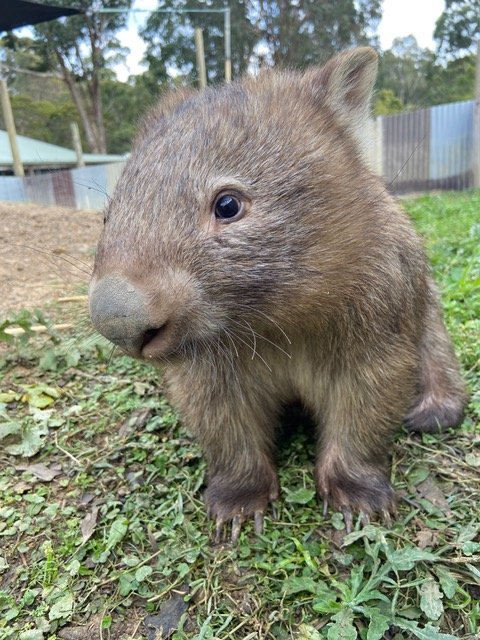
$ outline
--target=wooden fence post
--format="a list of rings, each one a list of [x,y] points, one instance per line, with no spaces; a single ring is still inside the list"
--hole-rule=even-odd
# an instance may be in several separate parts
[[[13,162],[14,174],[20,177],[24,177],[24,169],[22,164],[18,147],[14,119],[11,106],[6,79],[0,79],[0,92],[3,117],[7,131],[11,149]]]
[[[77,167],[80,168],[85,166],[85,162],[83,157],[83,153],[80,135],[78,124],[75,122],[71,122],[70,125],[73,146],[76,154],[77,160]]]
[[[198,76],[199,82],[199,87],[201,90],[205,89],[207,85],[206,68],[205,63],[204,48],[203,33],[201,28],[195,27],[195,42],[197,65]]]

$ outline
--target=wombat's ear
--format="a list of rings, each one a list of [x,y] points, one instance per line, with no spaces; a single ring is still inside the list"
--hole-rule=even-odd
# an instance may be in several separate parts
[[[310,81],[315,93],[321,101],[328,104],[341,118],[343,122],[357,138],[363,138],[362,131],[370,114],[370,101],[377,73],[378,63],[378,57],[373,48],[363,47],[345,51],[332,58],[325,66],[319,69],[310,71]]]

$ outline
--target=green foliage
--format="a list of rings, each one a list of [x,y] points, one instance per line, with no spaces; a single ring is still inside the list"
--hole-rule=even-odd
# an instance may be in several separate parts
[[[405,107],[401,99],[397,97],[391,89],[380,89],[375,95],[374,112],[376,116],[387,115],[402,112]]]
[[[115,37],[118,30],[126,24],[127,12],[104,14],[96,13],[100,8],[125,9],[130,8],[131,0],[106,0],[102,2],[95,0],[79,0],[77,7],[83,10],[82,14],[65,19],[42,23],[34,27],[35,35],[44,53],[44,59],[55,60],[55,68],[61,72],[76,107],[90,150],[95,153],[107,153],[107,145],[103,113],[101,82],[112,63],[120,61],[124,53]],[[53,4],[61,4],[61,0],[52,0]]]
[[[352,45],[376,42],[367,34],[374,33],[381,15],[381,2],[377,0],[318,2],[314,0],[302,0],[296,3],[280,2],[257,2],[250,0],[239,0],[230,4],[232,15],[232,64],[235,77],[246,70],[250,63],[298,67],[325,62],[330,55]],[[149,64],[149,71],[157,80],[166,81],[169,67],[175,68],[192,83],[196,81],[195,52],[193,42],[194,27],[202,27],[204,34],[206,63],[209,82],[223,80],[223,14],[181,13],[152,14],[142,34],[148,44],[146,58]],[[224,7],[223,0],[216,0],[207,4],[202,0],[194,0],[187,5],[192,9]],[[185,5],[179,0],[169,0],[158,5],[163,9],[183,9]]]
[[[472,54],[450,60],[445,64],[436,63],[429,66],[426,71],[428,89],[426,93],[425,104],[433,105],[473,99],[475,90],[475,72],[476,56]]]
[[[2,323],[3,331],[17,322],[32,334],[3,347],[1,365],[0,423],[2,468],[0,472],[0,636],[6,640],[42,640],[84,636],[89,624],[105,637],[148,638],[159,632],[162,624],[173,624],[172,639],[279,640],[379,640],[383,638],[431,640],[475,640],[479,623],[480,508],[478,502],[480,415],[480,261],[479,192],[427,196],[404,202],[424,239],[443,298],[446,320],[455,341],[472,395],[465,420],[460,429],[436,435],[400,434],[393,448],[392,480],[399,494],[398,513],[392,528],[355,521],[353,533],[346,534],[342,514],[336,512],[323,518],[314,497],[313,446],[304,435],[296,435],[279,454],[280,480],[283,492],[274,517],[266,517],[266,531],[257,537],[247,522],[236,546],[213,543],[214,527],[207,519],[201,497],[206,467],[200,452],[161,393],[161,373],[146,365],[123,356],[110,357],[106,345],[91,337],[68,340],[33,335],[31,328],[39,318],[25,313]],[[18,434],[39,429],[35,456],[8,447],[29,442]]]
[[[153,105],[161,90],[161,85],[150,84],[144,76],[137,76],[128,83],[123,83],[113,80],[105,80],[102,84],[105,124],[108,148],[111,153],[124,153],[129,152],[140,121],[145,112]]]
[[[159,86],[152,86],[146,82],[144,76],[138,76],[129,84],[110,79],[102,81],[102,101],[104,109],[104,118],[109,153],[125,153],[129,151],[141,117],[154,102],[160,90]],[[66,95],[54,96],[50,99],[40,99],[28,93],[30,89],[24,85],[24,93],[17,93],[10,98],[15,116],[17,133],[23,135],[68,148],[72,147],[70,123],[78,120],[78,113],[70,97]],[[83,133],[82,140],[84,148],[88,147]],[[2,117],[0,113],[0,128],[2,125]]]
[[[447,54],[462,55],[473,53],[478,39],[480,35],[480,0],[445,0],[445,8],[442,14],[436,23],[434,37],[437,41],[439,50],[443,55]]]
[[[27,69],[36,72],[44,72],[53,68],[54,64],[53,60],[45,57],[45,49],[39,41],[31,38],[18,36],[15,32],[10,32],[0,37],[0,54],[2,61],[7,65],[7,69],[9,76],[14,75],[16,69]]]
[[[11,97],[12,108],[15,114],[16,129],[18,134],[23,135],[68,148],[72,148],[72,141],[70,127],[71,122],[77,121],[78,115],[73,102],[69,99],[62,99],[54,102],[49,100],[36,100],[28,95],[15,95]]]
[[[149,66],[148,74],[157,82],[164,83],[169,79],[168,68],[175,68],[181,75],[188,76],[188,81],[195,84],[197,77],[194,38],[194,27],[201,27],[203,31],[205,58],[209,81],[224,79],[224,13],[194,13],[155,13],[150,16],[141,35],[147,43],[146,60]],[[249,3],[242,0],[231,4],[231,29],[232,73],[236,76],[245,71],[249,62],[256,40],[253,26],[248,19]],[[187,7],[195,9],[224,8],[224,1],[215,0],[207,5],[201,0],[192,0]],[[169,0],[159,3],[159,9],[185,9],[185,4],[179,0]]]
[[[96,68],[106,68],[115,57],[111,54],[118,52],[119,44],[115,37],[118,30],[126,25],[127,19],[127,12],[100,15],[94,13],[97,9],[106,8],[116,8],[129,9],[132,0],[78,0],[74,6],[86,13],[58,20],[37,24],[34,28],[36,40],[45,60],[57,63],[58,54],[62,55],[70,63],[70,68],[75,76],[86,81],[92,78]],[[50,0],[48,4],[64,6],[63,0]],[[86,56],[81,46],[86,46],[89,53]]]
[[[442,61],[430,50],[420,48],[412,35],[407,37],[396,39],[391,49],[381,54],[377,84],[380,101],[379,108],[384,110],[377,112],[381,115],[398,111],[400,106],[404,108],[418,108],[458,101],[472,99],[474,95],[475,73],[475,55],[468,55]],[[392,111],[387,111],[390,107],[389,98],[399,101],[392,104]],[[385,102],[381,101],[384,96]]]

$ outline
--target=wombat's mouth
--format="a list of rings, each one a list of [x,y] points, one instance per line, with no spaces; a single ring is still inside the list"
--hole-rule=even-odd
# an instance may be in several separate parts
[[[159,327],[148,329],[144,332],[140,352],[141,356],[146,359],[152,359],[164,357],[168,353],[172,336],[171,337],[172,331],[171,323],[166,322]]]

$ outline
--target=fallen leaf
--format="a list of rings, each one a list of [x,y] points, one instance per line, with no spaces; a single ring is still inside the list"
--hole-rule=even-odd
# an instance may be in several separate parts
[[[322,637],[316,628],[310,625],[304,624],[300,624],[298,631],[297,640],[321,640]]]
[[[13,391],[6,391],[8,392],[4,392],[0,393],[0,402],[7,404],[15,401],[20,399],[21,396],[22,395]]]
[[[18,494],[22,494],[30,490],[32,486],[28,483],[22,480],[18,481],[13,487],[13,489],[14,493]]]
[[[61,395],[61,390],[44,384],[40,384],[36,385],[21,385],[25,393],[22,397],[22,401],[26,402],[31,406],[40,409],[44,409],[54,403]]]
[[[435,547],[438,542],[438,532],[433,530],[423,529],[416,534],[415,540],[418,544],[418,548],[423,549],[427,547]]]
[[[86,514],[82,521],[81,526],[82,539],[83,543],[87,542],[93,534],[96,527],[99,508],[94,506],[90,512]]]
[[[134,410],[127,419],[123,421],[119,428],[118,433],[121,437],[125,438],[132,434],[133,432],[141,430],[145,426],[149,419],[152,412],[153,411],[149,408]]]
[[[476,468],[480,466],[480,454],[476,453],[469,453],[465,455],[465,460],[468,465]]]
[[[73,594],[68,592],[57,600],[55,602],[51,607],[48,616],[49,620],[56,620],[69,617],[73,610],[74,601]]]
[[[15,467],[16,470],[23,471],[27,471],[43,481],[48,482],[52,481],[57,475],[61,474],[61,470],[50,468],[41,463],[30,465],[19,465]]]
[[[148,640],[155,640],[159,638],[166,640],[171,637],[178,627],[181,616],[188,610],[188,604],[185,600],[185,596],[188,591],[187,587],[184,593],[174,593],[161,607],[159,612],[154,615],[150,615],[146,617],[144,623],[147,630],[147,636]]]
[[[93,616],[86,625],[78,626],[71,626],[65,627],[57,631],[57,635],[63,640],[100,640],[100,628],[102,619],[102,615],[98,614]]]
[[[416,486],[416,489],[420,495],[436,507],[442,510],[449,517],[453,515],[448,503],[443,492],[439,486],[431,476],[430,476]]]
[[[430,620],[437,620],[443,612],[443,605],[442,601],[443,595],[440,590],[438,583],[432,578],[423,583],[420,589],[420,607],[422,610]]]

